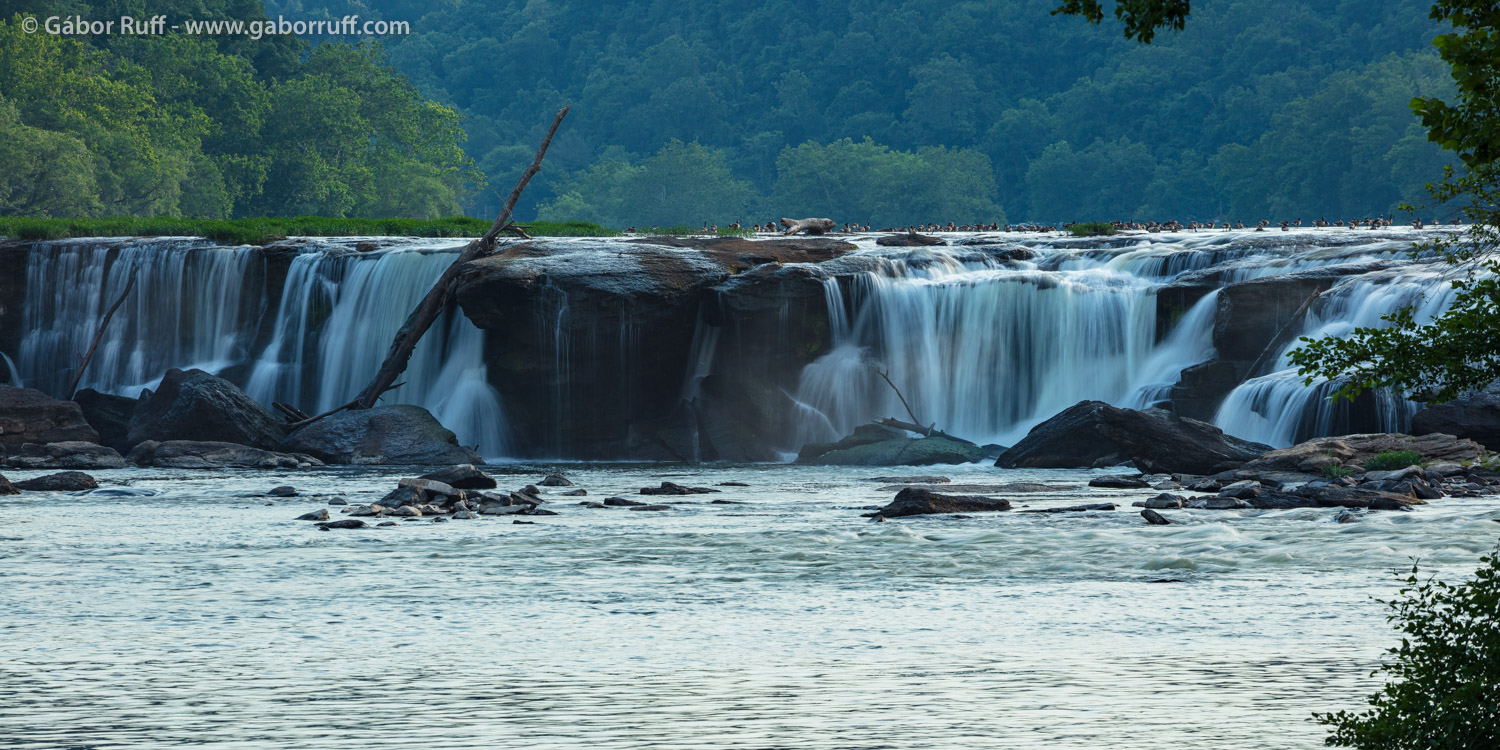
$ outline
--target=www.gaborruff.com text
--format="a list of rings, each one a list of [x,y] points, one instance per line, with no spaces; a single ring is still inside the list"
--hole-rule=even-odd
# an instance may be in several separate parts
[[[254,39],[277,35],[317,36],[406,35],[410,33],[410,23],[405,21],[361,20],[356,14],[335,20],[293,21],[279,16],[275,19],[255,20],[224,19],[204,21],[185,20],[169,25],[165,15],[146,18],[123,16],[116,20],[94,20],[76,16],[52,16],[39,20],[33,16],[22,20],[23,30],[30,34],[41,30],[48,34],[64,36],[109,35],[162,35],[173,31],[193,35],[243,36]]]

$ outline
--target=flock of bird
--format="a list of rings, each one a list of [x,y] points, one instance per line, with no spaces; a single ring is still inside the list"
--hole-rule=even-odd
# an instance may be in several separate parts
[[[1029,224],[960,224],[949,222],[945,224],[931,223],[917,224],[904,227],[885,227],[873,231],[894,233],[905,232],[909,233],[1008,232],[1041,233],[1067,231],[1076,224],[1070,222],[1059,225]],[[1134,230],[1152,233],[1210,230],[1216,229],[1266,231],[1274,226],[1270,220],[1262,220],[1248,227],[1242,222],[1218,221],[1180,223],[1174,220],[1165,222],[1147,221],[1116,221],[1109,222],[1117,231]],[[1393,222],[1388,217],[1331,220],[1322,217],[1306,225],[1317,228],[1379,229],[1392,226]],[[750,224],[746,227],[738,221],[724,227],[732,231],[765,234],[783,233],[786,229],[781,223],[769,221],[763,224]],[[843,234],[871,233],[871,225],[845,222],[841,228]],[[1299,218],[1291,221],[1281,220],[1278,226],[1282,232],[1305,226],[1303,220]],[[705,223],[700,230],[701,234],[716,235],[722,231],[718,224]],[[1409,224],[1416,229],[1442,225],[1437,219],[1425,223],[1420,219],[1414,219]],[[626,234],[650,233],[650,229],[642,231],[633,226],[626,230]],[[1451,225],[1461,225],[1459,218],[1446,222]]]

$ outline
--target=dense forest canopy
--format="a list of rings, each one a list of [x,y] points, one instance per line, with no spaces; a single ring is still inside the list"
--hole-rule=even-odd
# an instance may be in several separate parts
[[[1193,23],[1142,46],[1112,31],[1051,14],[1058,0],[903,0],[692,2],[268,0],[265,14],[305,20],[346,17],[411,21],[411,35],[302,42],[285,39],[57,40],[0,29],[0,60],[0,128],[27,146],[6,183],[36,186],[0,194],[5,212],[163,212],[209,215],[295,214],[430,216],[456,210],[492,215],[559,105],[576,105],[519,213],[625,226],[765,220],[785,215],[817,215],[884,226],[926,221],[1046,222],[1101,219],[1333,219],[1393,212],[1401,202],[1421,202],[1447,160],[1408,108],[1413,96],[1450,92],[1452,80],[1429,44],[1438,30],[1423,4],[1394,0],[1210,0],[1194,6]],[[117,146],[49,116],[19,81],[52,74],[12,69],[51,45],[74,56],[52,67],[97,76],[168,106],[116,110],[95,129],[145,140],[156,157],[146,175],[119,175],[144,146]],[[260,14],[257,4],[235,0],[180,1],[176,11],[201,17]],[[109,16],[145,0],[55,4]],[[54,161],[79,167],[35,175],[35,164]],[[90,185],[98,201],[57,200]],[[40,11],[0,1],[5,14]]]
[[[0,214],[81,217],[115,215],[208,217],[301,215],[434,217],[458,213],[478,176],[465,152],[459,114],[424,98],[384,62],[384,51],[377,45],[322,44],[314,46],[290,36],[253,40],[243,37],[101,35],[76,37],[26,32],[22,16],[80,15],[86,18],[148,17],[165,12],[173,22],[183,18],[264,18],[259,2],[240,0],[167,1],[123,0],[118,2],[21,4],[0,1]]]

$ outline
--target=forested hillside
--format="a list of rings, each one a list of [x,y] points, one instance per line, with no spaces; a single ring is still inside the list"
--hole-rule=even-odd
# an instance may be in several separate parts
[[[1389,211],[1402,200],[1420,200],[1445,161],[1408,110],[1413,95],[1448,91],[1446,69],[1431,52],[1427,4],[1398,0],[1204,0],[1193,4],[1193,22],[1145,47],[1075,18],[1048,15],[1058,0],[929,0],[618,2],[563,0],[417,2],[272,0],[269,11],[299,18],[350,14],[412,21],[412,36],[386,39],[392,61],[422,91],[467,114],[468,151],[498,187],[520,169],[553,110],[566,101],[576,105],[542,183],[530,193],[546,217],[591,219],[614,225],[716,221],[798,214],[891,224],[927,220],[1038,220],[1148,217],[1163,219],[1346,217]],[[474,208],[495,207],[500,199],[489,191],[476,196]]]
[[[293,37],[93,36],[65,37],[24,30],[21,13],[46,16],[76,14],[92,19],[145,18],[164,12],[173,23],[183,18],[263,18],[260,4],[251,0],[120,0],[108,2],[0,3],[0,215],[85,217],[126,215],[213,218],[296,215],[433,217],[457,214],[479,177],[462,148],[460,116],[450,108],[428,101],[383,62],[383,51],[376,45],[321,44],[315,47]]]

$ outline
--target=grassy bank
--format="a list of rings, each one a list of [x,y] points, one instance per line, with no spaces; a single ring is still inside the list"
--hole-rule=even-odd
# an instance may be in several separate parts
[[[1068,231],[1075,236],[1082,237],[1105,236],[1117,234],[1117,229],[1112,223],[1106,222],[1088,222],[1084,223],[1076,223],[1067,227]]]
[[[477,237],[489,228],[492,221],[461,217],[426,220],[398,219],[355,219],[312,217],[211,220],[121,217],[88,219],[47,219],[0,217],[0,236],[17,239],[50,240],[79,237],[150,236],[200,236],[227,243],[259,245],[292,236],[378,236]],[[589,222],[534,222],[528,225],[533,236],[614,236],[621,233]]]

